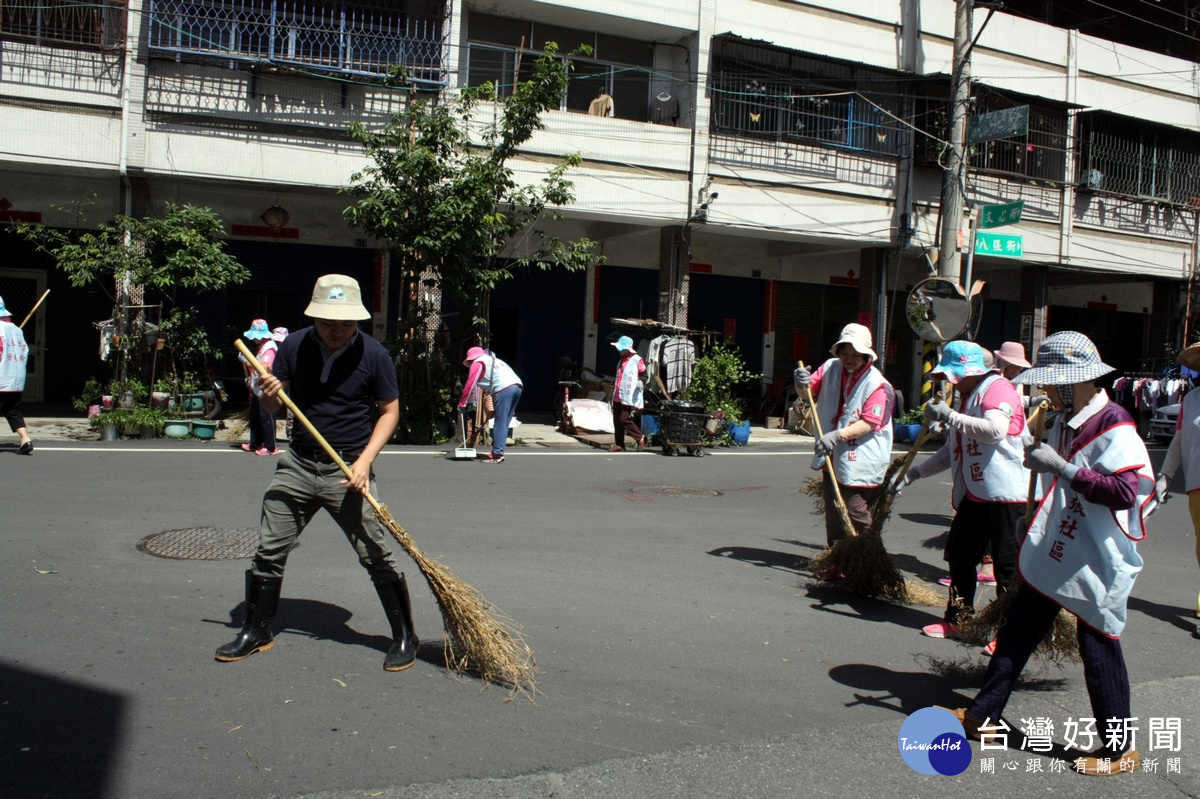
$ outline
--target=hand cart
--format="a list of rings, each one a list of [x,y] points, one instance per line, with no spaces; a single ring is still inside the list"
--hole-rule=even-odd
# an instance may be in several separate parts
[[[686,447],[687,453],[701,458],[704,454],[705,427],[710,417],[701,403],[669,400],[662,400],[659,404],[659,419],[660,425],[659,440],[664,455],[678,455],[680,447]]]

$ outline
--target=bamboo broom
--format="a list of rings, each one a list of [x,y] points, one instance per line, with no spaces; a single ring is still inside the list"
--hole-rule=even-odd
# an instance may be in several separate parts
[[[1014,577],[1004,594],[998,596],[978,613],[959,624],[964,638],[968,644],[982,646],[994,639],[1000,627],[1004,624],[1008,606],[1023,583],[1018,572]],[[1060,665],[1069,661],[1079,662],[1076,621],[1075,616],[1061,609],[1050,628],[1034,652],[1034,656]],[[1043,399],[1029,416],[1029,425],[1033,431],[1035,448],[1041,444],[1044,434],[1048,403]],[[1028,487],[1024,529],[1021,533],[1021,538],[1031,525],[1037,509],[1037,473],[1031,473]]]
[[[386,506],[364,489],[363,494],[374,510],[377,518],[390,532],[421,571],[438,603],[445,627],[445,660],[448,667],[457,672],[476,676],[486,684],[506,685],[514,692],[531,698],[535,692],[536,658],[512,621],[497,610],[474,588],[456,577],[447,567],[422,553],[409,535],[392,517]],[[278,396],[348,478],[353,476],[351,470],[286,394],[280,390]],[[264,378],[268,372],[239,338],[234,344]]]

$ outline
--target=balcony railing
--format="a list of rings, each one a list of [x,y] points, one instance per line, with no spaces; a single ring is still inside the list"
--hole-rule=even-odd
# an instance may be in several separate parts
[[[121,48],[125,44],[126,0],[91,0],[87,3],[76,0],[0,0],[0,38],[28,41],[47,45],[110,49]]]
[[[1098,114],[1083,114],[1079,122],[1080,171],[1079,184],[1083,189],[1118,194],[1134,198],[1200,207],[1200,135]]]
[[[305,69],[375,77],[387,76],[392,65],[402,65],[414,82],[444,86],[446,80],[443,63],[448,27],[446,17],[416,17],[386,0],[343,2],[330,0],[146,0],[149,13],[149,45],[152,51],[181,57],[215,57],[222,60],[276,64]]]

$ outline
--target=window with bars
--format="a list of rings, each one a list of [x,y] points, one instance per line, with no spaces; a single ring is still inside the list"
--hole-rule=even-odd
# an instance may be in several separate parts
[[[127,0],[91,0],[87,3],[76,0],[0,0],[0,38],[32,41],[40,44],[112,49],[124,47]]]
[[[1085,113],[1078,118],[1079,165],[1078,184],[1084,189],[1196,207],[1200,206],[1200,135],[1193,133],[1100,113]]]
[[[885,155],[898,154],[903,127],[894,116],[905,79],[898,76],[853,65],[829,61],[790,51],[779,51],[732,39],[718,39],[713,58],[713,73],[709,83],[713,98],[712,128],[714,132],[780,141],[807,142]]]
[[[152,51],[179,57],[186,55],[217,57],[227,60],[276,63],[304,68],[379,77],[386,76],[392,65],[402,65],[415,81],[440,85],[446,82],[442,66],[448,8],[443,2],[368,0],[341,2],[337,0],[146,0],[149,13],[149,45]]]

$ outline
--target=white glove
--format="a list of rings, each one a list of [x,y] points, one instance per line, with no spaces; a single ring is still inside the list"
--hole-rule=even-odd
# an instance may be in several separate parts
[[[901,495],[903,489],[915,482],[920,477],[910,469],[906,471],[903,478],[896,479],[888,486],[887,490],[890,495],[897,497]]]
[[[939,401],[931,401],[925,405],[923,414],[925,419],[931,423],[946,423],[950,417],[951,409],[947,403]]]
[[[835,430],[825,434],[816,442],[815,449],[815,453],[819,456],[832,455],[837,445],[843,442],[839,431]]]
[[[808,388],[811,384],[811,372],[807,369],[803,367],[799,367],[794,370],[793,375],[794,385],[799,389]]]
[[[1157,499],[1160,504],[1165,504],[1170,497],[1168,489],[1169,480],[1166,475],[1161,473],[1157,476],[1156,483],[1156,495]]]

